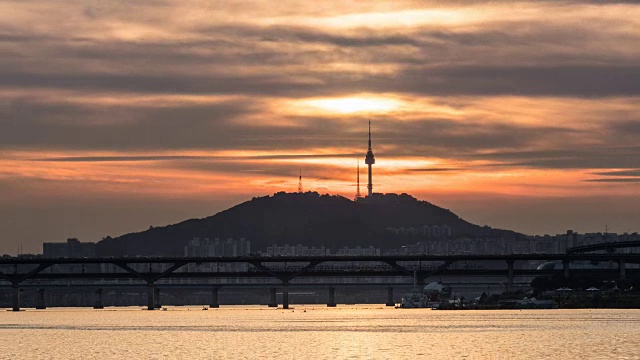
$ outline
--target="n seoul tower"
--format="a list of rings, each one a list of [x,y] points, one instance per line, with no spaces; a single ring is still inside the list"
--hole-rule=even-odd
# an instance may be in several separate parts
[[[368,150],[366,154],[365,161],[365,162],[368,166],[368,196],[371,196],[373,191],[372,178],[372,165],[375,164],[375,160],[374,155],[372,151],[371,140],[371,123],[369,120],[369,131]]]

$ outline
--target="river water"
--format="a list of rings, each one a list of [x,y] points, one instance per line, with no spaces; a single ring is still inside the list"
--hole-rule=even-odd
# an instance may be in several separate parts
[[[261,307],[226,307],[204,311],[198,307],[168,307],[167,311],[146,311],[138,307],[95,309],[57,308],[16,312],[0,311],[0,359],[34,358],[51,359],[142,359],[151,358],[174,359],[361,359],[530,359],[553,358],[576,359],[640,359],[640,310],[538,310],[436,311],[425,309],[397,309],[375,305],[340,306],[336,308],[298,305],[288,310]]]

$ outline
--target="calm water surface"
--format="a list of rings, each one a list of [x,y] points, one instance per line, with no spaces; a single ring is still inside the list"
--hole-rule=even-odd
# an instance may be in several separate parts
[[[148,311],[135,308],[103,309],[65,309],[29,310],[20,312],[0,311],[0,357],[5,359],[36,358],[58,359],[153,358],[181,359],[192,358],[254,359],[259,358],[298,359],[519,359],[561,358],[566,359],[640,359],[640,310],[433,311],[424,309],[396,309],[372,305],[327,307],[296,305],[294,310],[275,309],[264,307],[226,307],[204,311],[197,307],[169,307],[167,311]]]

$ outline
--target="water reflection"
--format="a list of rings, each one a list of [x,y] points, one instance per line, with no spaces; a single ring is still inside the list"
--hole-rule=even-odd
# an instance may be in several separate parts
[[[0,312],[0,343],[5,351],[2,358],[124,358],[278,358],[282,359],[411,358],[445,359],[458,358],[489,359],[531,359],[564,357],[579,358],[638,358],[637,351],[640,347],[640,310],[575,310],[435,311],[424,309],[395,309],[382,306],[339,306],[335,308],[297,305],[295,309],[286,310],[261,307],[226,307],[204,311],[197,307],[169,307],[167,311],[143,311],[138,308],[128,308],[97,310],[89,309],[64,309],[30,310],[18,313]]]

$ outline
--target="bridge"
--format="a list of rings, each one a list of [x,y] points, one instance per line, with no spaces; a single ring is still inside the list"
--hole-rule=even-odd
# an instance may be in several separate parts
[[[613,253],[616,249],[625,248],[640,248],[640,241],[634,240],[628,241],[609,242],[578,246],[569,248],[565,251],[569,254],[585,253],[603,250]]]
[[[490,277],[501,276],[506,278],[506,292],[512,291],[515,276],[561,275],[568,278],[571,274],[607,274],[624,279],[628,273],[637,273],[638,269],[626,269],[625,263],[640,263],[640,254],[608,254],[577,253],[573,254],[453,255],[334,256],[276,256],[204,257],[110,257],[88,258],[0,258],[0,280],[13,290],[12,310],[20,311],[20,288],[38,287],[39,308],[44,308],[44,289],[66,283],[68,287],[92,285],[96,290],[96,308],[102,308],[102,288],[121,286],[118,281],[125,280],[147,287],[147,308],[151,310],[157,308],[158,286],[168,279],[195,279],[208,280],[212,295],[211,307],[218,307],[218,288],[229,285],[222,279],[266,279],[266,284],[256,283],[252,286],[268,286],[271,290],[271,305],[274,305],[276,288],[282,289],[282,308],[289,308],[289,288],[293,286],[329,286],[328,306],[335,306],[334,296],[335,286],[342,285],[351,286],[351,283],[340,284],[321,281],[328,278],[356,279],[358,283],[370,286],[381,286],[370,283],[370,279],[405,279],[405,282],[384,283],[388,290],[388,307],[393,305],[393,286],[407,286],[413,282],[424,284],[425,279],[437,275]],[[516,268],[515,263],[532,261],[557,261],[563,264],[562,269],[538,270]],[[576,261],[611,262],[618,264],[616,269],[570,269],[569,264]],[[476,266],[480,264],[494,264],[498,262],[504,265],[499,269],[492,269]],[[46,271],[54,266],[67,267],[68,271]],[[193,269],[202,266],[207,270]]]

